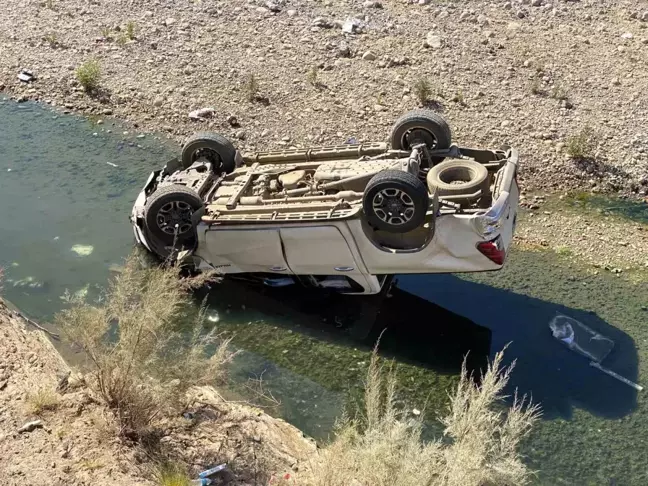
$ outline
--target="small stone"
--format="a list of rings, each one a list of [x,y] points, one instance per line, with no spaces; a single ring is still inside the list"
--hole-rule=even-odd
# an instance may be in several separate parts
[[[271,1],[267,1],[265,5],[267,8],[269,10],[274,13],[277,13],[281,11],[281,7],[276,3]]]
[[[377,105],[374,105],[374,111],[379,112],[387,111],[385,110],[388,109],[384,106],[379,104],[375,104]]]
[[[531,3],[531,5],[535,7],[539,7],[543,5],[543,0],[532,0]]]
[[[426,39],[424,43],[424,46],[429,48],[438,49],[442,47],[442,41],[440,36],[436,35],[432,32],[428,32]]]
[[[510,2],[506,2],[503,6],[504,9],[511,9],[512,7],[512,3]]]
[[[173,18],[167,18],[164,22],[164,23],[167,27],[172,25],[177,21]]]
[[[628,32],[623,34],[620,36],[624,39],[631,39],[633,38],[633,34]]]
[[[373,52],[369,51],[366,51],[362,56],[362,58],[363,60],[372,61],[376,60],[376,56]]]
[[[525,60],[523,64],[524,67],[530,67],[532,64],[533,63],[529,60]]]
[[[113,113],[114,112],[110,109],[104,109],[102,113],[105,115],[112,115]]]
[[[244,140],[246,137],[246,132],[243,130],[239,130],[235,132],[235,137],[241,140]]]
[[[328,28],[326,29],[331,28],[333,27],[333,23],[329,21],[329,20],[322,17],[318,17],[313,20],[313,21],[311,25],[315,27]]]
[[[293,9],[287,11],[287,15],[290,17],[293,17],[297,15],[297,11]]]
[[[490,20],[485,16],[483,15],[479,15],[477,19],[478,24],[481,26],[487,26],[490,24]]]
[[[639,19],[642,21],[648,22],[648,11],[645,11],[639,15]]]
[[[612,85],[617,86],[619,86],[621,84],[619,79],[617,78],[613,78],[612,81]]]
[[[364,2],[363,5],[366,8],[376,8],[380,9],[384,7],[383,6],[381,2],[377,1],[368,0]]]
[[[195,120],[200,120],[206,118],[211,118],[214,114],[216,109],[212,108],[203,108],[201,109],[195,110],[189,113],[189,118]]]
[[[155,99],[153,103],[155,107],[161,107],[164,103],[164,98],[160,97],[159,97]]]
[[[465,10],[460,15],[459,20],[462,21],[468,19],[471,15],[469,11]]]

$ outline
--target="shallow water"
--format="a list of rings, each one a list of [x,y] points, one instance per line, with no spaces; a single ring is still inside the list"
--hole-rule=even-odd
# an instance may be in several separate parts
[[[547,324],[557,312],[572,316],[615,341],[615,347],[603,364],[636,383],[646,384],[648,345],[648,299],[648,285],[631,284],[612,274],[597,275],[548,253],[515,251],[504,271],[490,274],[400,277],[390,299],[314,295],[296,288],[268,289],[230,280],[218,286],[209,295],[210,315],[242,351],[232,372],[234,393],[268,407],[315,437],[326,438],[342,407],[357,400],[372,346],[382,333],[381,351],[395,360],[401,385],[400,396],[409,408],[425,409],[431,418],[446,406],[445,392],[456,383],[462,357],[469,351],[469,368],[475,369],[509,342],[505,358],[518,360],[510,383],[542,404],[545,416],[523,448],[531,465],[541,471],[537,484],[618,485],[648,484],[648,407],[644,391],[640,393],[593,368],[552,338]],[[4,295],[32,317],[47,320],[63,305],[60,296],[66,291],[96,293],[131,248],[133,241],[127,214],[148,173],[174,154],[173,146],[148,136],[142,139],[111,123],[97,125],[79,117],[59,116],[39,105],[0,102],[0,261],[6,272]],[[439,432],[432,422],[427,433]]]

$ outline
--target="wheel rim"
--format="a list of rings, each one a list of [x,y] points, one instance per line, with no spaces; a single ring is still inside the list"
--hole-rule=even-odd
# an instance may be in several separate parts
[[[401,146],[404,148],[411,148],[414,144],[418,143],[422,143],[426,145],[429,149],[434,149],[438,146],[438,141],[435,135],[431,132],[427,130],[420,128],[413,128],[413,129],[406,131],[401,138]]]
[[[382,221],[387,224],[394,226],[398,226],[403,225],[411,221],[416,212],[414,202],[410,196],[405,191],[394,188],[388,188],[379,191],[373,198],[372,205],[375,215]]]
[[[158,212],[156,218],[157,224],[160,230],[167,235],[176,235],[176,224],[177,226],[177,235],[179,236],[188,232],[192,229],[193,225],[191,218],[194,212],[193,208],[188,203],[181,201],[172,201],[162,206]]]

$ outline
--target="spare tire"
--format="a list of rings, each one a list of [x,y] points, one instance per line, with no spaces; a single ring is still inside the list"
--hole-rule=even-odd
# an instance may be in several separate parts
[[[224,137],[216,133],[208,132],[200,132],[187,139],[184,144],[182,149],[181,158],[183,169],[190,167],[194,162],[200,158],[204,158],[213,164],[214,170],[217,174],[233,172],[236,166],[236,149],[232,143]]]
[[[194,223],[192,217],[194,213],[203,207],[203,202],[196,192],[182,185],[172,184],[160,188],[152,194],[146,203],[144,210],[144,223],[148,234],[154,241],[156,246],[170,246],[175,242],[179,247],[195,237]]]
[[[393,233],[404,233],[414,230],[424,223],[429,204],[429,197],[427,189],[422,181],[410,173],[398,170],[388,170],[377,173],[368,183],[363,196],[363,209],[369,225],[377,229]]]
[[[415,143],[423,143],[431,150],[448,149],[452,142],[452,137],[450,128],[448,124],[443,118],[433,111],[424,109],[410,111],[397,120],[392,128],[390,140],[391,147],[396,150],[410,150]],[[444,157],[432,157],[432,163],[437,163],[442,161]]]
[[[483,195],[487,195],[489,188],[489,176],[487,168],[478,162],[471,160],[461,160],[455,159],[443,162],[431,168],[427,175],[427,179],[428,191],[433,192],[436,190],[440,198],[444,196],[465,194],[469,195],[481,190]]]

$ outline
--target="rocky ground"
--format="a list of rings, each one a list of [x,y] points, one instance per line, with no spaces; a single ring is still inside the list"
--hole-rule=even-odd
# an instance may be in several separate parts
[[[115,116],[138,124],[142,130],[162,130],[179,139],[204,128],[222,131],[244,149],[362,140],[386,138],[394,118],[419,105],[414,86],[423,79],[431,84],[430,98],[451,123],[457,142],[491,147],[506,143],[519,147],[523,156],[522,181],[526,190],[558,190],[575,187],[648,196],[648,76],[648,6],[642,0],[610,1],[517,0],[456,2],[437,1],[285,0],[230,2],[206,0],[6,0],[0,20],[0,84],[16,96],[45,101],[65,109]],[[597,131],[596,161],[576,162],[566,156],[564,144],[587,124]],[[75,78],[75,68],[90,58],[98,59],[102,72],[100,94],[93,99],[85,94]],[[37,79],[27,84],[16,78],[23,67],[32,70]],[[190,120],[189,112],[208,107],[204,119]],[[250,86],[249,76],[254,74],[257,87]]]
[[[73,373],[66,386],[57,388],[60,379],[70,370],[42,331],[28,330],[26,322],[18,313],[11,311],[0,299],[0,446],[0,476],[3,486],[33,485],[54,486],[88,486],[92,485],[141,486],[158,484],[150,478],[153,468],[149,455],[116,439],[115,426],[109,413],[94,399],[92,394]],[[295,428],[258,410],[238,404],[224,402],[212,388],[204,387],[195,390],[191,398],[188,418],[168,418],[161,444],[165,455],[197,472],[220,463],[228,463],[228,485],[266,484],[270,474],[287,475],[313,454],[316,446]]]
[[[515,0],[458,2],[419,0],[282,0],[235,2],[202,0],[6,0],[0,22],[0,87],[18,99],[37,99],[67,111],[120,118],[136,125],[140,131],[161,131],[179,142],[194,132],[206,129],[222,132],[244,150],[369,140],[385,140],[395,118],[421,104],[416,86],[428,82],[429,104],[448,118],[458,143],[495,148],[505,143],[519,148],[522,159],[520,180],[525,196],[562,194],[571,189],[618,194],[648,203],[648,7],[643,0]],[[527,237],[556,246],[566,245],[587,256],[588,246],[581,244],[584,227],[574,218],[545,225],[541,218],[527,221]],[[77,82],[74,70],[90,59],[96,59],[101,67],[100,89],[90,97]],[[588,127],[592,127],[592,144],[584,160],[576,160],[567,153],[570,139]],[[601,221],[590,224],[610,240],[627,240]],[[648,238],[637,232],[636,254],[648,254]],[[30,69],[36,78],[28,83],[17,78],[22,69]]]

